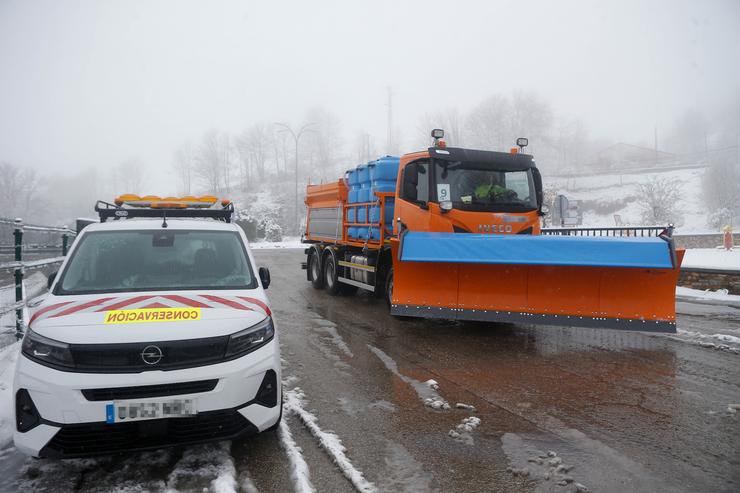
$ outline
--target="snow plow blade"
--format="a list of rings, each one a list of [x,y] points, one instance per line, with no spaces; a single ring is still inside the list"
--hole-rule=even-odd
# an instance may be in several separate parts
[[[684,251],[675,249],[671,238],[667,236],[645,238],[511,235],[418,232],[408,231],[397,241],[392,241],[394,260],[394,281],[391,314],[435,318],[592,327],[675,333],[675,288]]]

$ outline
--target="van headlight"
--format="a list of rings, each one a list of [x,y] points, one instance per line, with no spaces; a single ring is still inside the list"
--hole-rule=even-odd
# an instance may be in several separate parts
[[[271,317],[267,317],[262,321],[251,327],[231,335],[227,346],[226,357],[230,357],[238,355],[246,354],[255,349],[265,344],[274,337],[275,329]]]
[[[31,359],[38,362],[52,367],[59,366],[69,368],[74,368],[74,363],[69,344],[58,341],[39,335],[29,328],[22,342],[22,353]]]

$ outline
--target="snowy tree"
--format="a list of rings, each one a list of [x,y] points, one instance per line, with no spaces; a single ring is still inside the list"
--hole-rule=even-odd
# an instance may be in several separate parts
[[[6,162],[0,163],[0,216],[8,217],[12,219],[18,216],[28,219],[28,212],[38,208],[32,206],[37,205],[42,195],[41,186],[42,180],[33,169],[19,167]]]
[[[638,204],[640,208],[642,221],[646,224],[653,225],[665,225],[670,223],[680,226],[682,223],[682,217],[678,205],[681,198],[680,182],[675,179],[656,176],[649,181],[638,185]]]
[[[738,149],[736,148],[713,156],[703,178],[703,195],[706,206],[710,214],[709,222],[712,227],[720,227],[726,224],[732,224],[736,218],[740,216],[740,154]]]

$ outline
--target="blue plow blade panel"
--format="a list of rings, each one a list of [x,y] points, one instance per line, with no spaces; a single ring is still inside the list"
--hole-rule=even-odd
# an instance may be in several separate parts
[[[418,232],[409,231],[403,235],[400,261],[526,265],[647,268],[672,269],[673,265],[669,242],[657,237],[644,238],[626,237],[592,237],[537,235],[508,235]]]

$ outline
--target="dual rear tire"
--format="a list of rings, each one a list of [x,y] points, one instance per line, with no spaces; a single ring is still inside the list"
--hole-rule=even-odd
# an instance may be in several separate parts
[[[309,275],[312,285],[316,289],[320,289],[324,288],[329,295],[334,296],[345,294],[349,295],[357,292],[358,287],[339,282],[339,272],[340,268],[336,257],[332,251],[325,251],[323,262],[319,262],[319,255],[314,251],[309,254],[308,263],[308,267]]]

